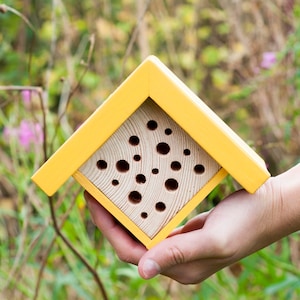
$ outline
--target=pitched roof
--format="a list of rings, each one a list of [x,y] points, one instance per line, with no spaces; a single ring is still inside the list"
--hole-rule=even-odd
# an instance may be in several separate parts
[[[52,156],[33,176],[32,180],[49,195],[54,194],[89,158],[122,124],[129,117],[150,97],[216,161],[249,192],[253,193],[270,175],[266,169],[264,161],[201,100],[177,77],[162,63],[155,56],[150,56],[134,71],[86,121]],[[94,128],[104,128],[100,131]]]

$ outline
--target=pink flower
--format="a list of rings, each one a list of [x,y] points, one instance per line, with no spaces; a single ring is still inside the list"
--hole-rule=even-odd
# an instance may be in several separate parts
[[[4,138],[8,140],[15,139],[17,140],[19,144],[23,149],[27,151],[29,150],[31,145],[35,144],[37,145],[41,145],[43,141],[43,135],[42,126],[38,123],[34,123],[26,120],[22,120],[19,126],[19,127],[14,128],[6,127],[4,129]]]
[[[24,102],[25,106],[28,106],[30,104],[31,100],[31,96],[32,92],[29,90],[22,90],[21,94],[23,102]]]
[[[264,54],[263,52],[263,56],[260,66],[262,67],[260,68],[266,69],[270,69],[275,64],[277,60],[276,57],[276,53],[274,52],[265,52]]]

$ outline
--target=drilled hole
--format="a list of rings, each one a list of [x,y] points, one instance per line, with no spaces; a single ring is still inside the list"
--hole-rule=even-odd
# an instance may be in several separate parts
[[[119,185],[119,181],[114,179],[113,181],[112,179],[112,185],[115,186]]]
[[[181,163],[177,161],[173,161],[171,164],[171,169],[175,171],[179,171],[181,168]]]
[[[134,146],[137,146],[139,144],[140,140],[138,136],[131,136],[129,139],[129,143]]]
[[[189,156],[191,153],[192,152],[188,149],[184,149],[184,151],[183,152],[185,156]]]
[[[116,167],[119,172],[127,172],[129,169],[129,163],[127,161],[123,160],[119,160],[116,164]]]
[[[174,191],[178,189],[178,184],[177,180],[173,179],[173,178],[166,180],[165,185],[166,189],[170,191]]]
[[[155,207],[157,211],[162,212],[166,209],[166,207],[165,203],[161,202],[157,202],[159,203],[156,203]]]
[[[133,161],[140,161],[141,160],[141,156],[139,155],[134,155],[133,159],[135,160]]]
[[[107,162],[103,160],[98,160],[97,163],[97,168],[100,170],[105,170],[107,167]]]
[[[196,174],[203,174],[205,171],[205,167],[201,164],[197,164],[196,166],[195,164],[194,170]]]
[[[170,150],[170,146],[166,143],[162,142],[158,144],[156,148],[158,153],[164,155],[168,154]]]
[[[141,218],[146,219],[148,216],[149,215],[145,212],[142,212],[141,214]]]
[[[157,129],[158,125],[156,121],[154,120],[149,120],[147,124],[147,128],[150,130],[154,130]]]
[[[152,174],[156,175],[157,174],[159,173],[159,169],[155,168],[152,169]]]
[[[128,197],[129,201],[134,204],[138,204],[140,203],[142,199],[142,195],[137,191],[134,191],[130,192],[130,193]]]
[[[172,133],[172,129],[168,128],[165,129],[165,134],[167,135],[171,135]]]
[[[136,177],[136,182],[140,184],[142,184],[146,182],[146,177],[142,174],[138,174]]]

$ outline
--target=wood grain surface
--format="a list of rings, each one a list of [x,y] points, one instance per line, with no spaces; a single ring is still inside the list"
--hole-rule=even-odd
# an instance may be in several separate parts
[[[149,98],[122,125],[89,159],[79,170],[85,176],[145,233],[149,238],[153,238],[177,213],[219,170],[220,166],[156,104]],[[105,128],[95,128],[94,130],[105,130]]]

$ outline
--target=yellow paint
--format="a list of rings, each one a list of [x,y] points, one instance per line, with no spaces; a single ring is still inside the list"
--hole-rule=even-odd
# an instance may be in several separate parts
[[[109,199],[92,183],[83,174],[78,171],[76,171],[73,175],[77,182],[82,186],[107,210],[122,224],[140,240],[145,246],[146,242],[150,240],[148,236],[140,230],[138,226],[134,223]]]
[[[143,231],[108,198],[95,186],[81,173],[77,170],[73,176],[79,183],[82,186],[107,210],[126,228],[139,240],[149,249],[151,248],[166,238],[178,224],[180,224],[195,207],[211,192],[213,188],[221,182],[225,177],[227,173],[222,167],[201,190],[181,209],[161,231],[152,239],[147,236]]]

